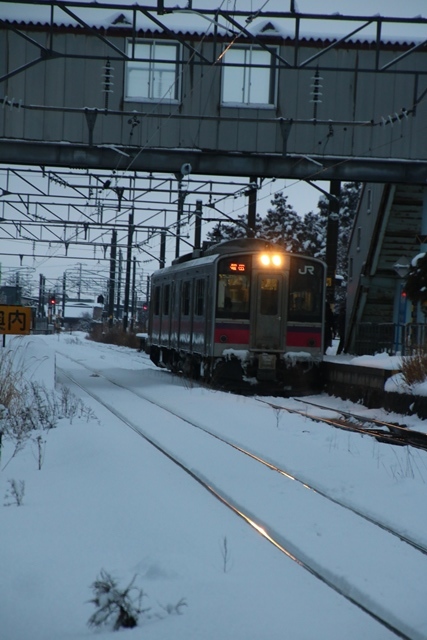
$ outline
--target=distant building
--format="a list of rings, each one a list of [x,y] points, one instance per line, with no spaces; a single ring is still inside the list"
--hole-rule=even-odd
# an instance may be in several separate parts
[[[22,304],[21,297],[22,299],[22,288],[18,285],[5,285],[0,287],[0,304],[5,305],[18,305]]]

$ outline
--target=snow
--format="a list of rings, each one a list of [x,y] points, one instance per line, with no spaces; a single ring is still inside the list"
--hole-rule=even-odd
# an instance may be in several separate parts
[[[326,6],[322,6],[320,12],[318,0],[301,0],[298,4],[298,13],[316,14],[324,12],[334,17],[342,15],[349,16],[396,17],[411,18],[426,17],[424,0],[407,0],[406,4],[395,0],[358,1],[357,7],[349,0],[329,0]],[[172,31],[179,33],[189,33],[206,34],[213,31],[212,16],[203,16],[197,9],[215,9],[230,10],[232,4],[219,0],[210,2],[202,1],[193,3],[193,10],[188,10],[187,0],[180,2],[165,0],[164,5],[170,12],[156,17]],[[86,0],[77,8],[70,8],[90,26],[109,28],[125,27],[133,23],[132,3],[122,0],[105,0],[101,3],[102,7],[95,7],[90,0]],[[309,39],[323,38],[327,39],[338,38],[363,25],[363,21],[342,23],[334,19],[321,21],[303,18],[300,25],[300,36]],[[46,24],[50,22],[50,7],[46,5],[5,2],[1,2],[3,19]],[[385,23],[382,30],[382,41],[421,42],[425,40],[425,25]],[[293,19],[266,19],[254,17],[248,24],[242,23],[250,31],[258,35],[270,22],[272,27],[265,32],[272,34],[277,33],[284,37],[294,36],[295,26]],[[260,10],[286,13],[291,5],[281,0],[251,0],[250,9],[253,13]],[[136,27],[154,32],[161,32],[161,27],[137,10],[135,15]],[[55,24],[78,26],[77,20],[57,6],[54,15]],[[375,25],[366,25],[363,29],[348,40],[375,41]],[[233,36],[238,28],[229,24],[223,17],[218,20],[219,33]],[[247,0],[234,0],[233,10],[248,11]],[[157,1],[140,3],[140,6],[157,8]],[[123,5],[123,12],[116,9]],[[111,10],[107,6],[112,5]]]
[[[405,382],[404,377],[400,371],[402,360],[400,355],[391,356],[386,353],[380,353],[373,355],[367,355],[354,357],[349,355],[335,356],[333,347],[329,349],[326,360],[330,359],[329,354],[333,355],[333,361],[341,364],[345,364],[375,368],[397,372],[388,378],[385,384],[385,391],[391,393],[410,394],[423,397],[427,396],[427,381],[416,383],[409,385]],[[420,430],[425,431],[425,428]]]
[[[208,481],[213,490],[234,500],[257,522],[268,523],[270,534],[325,576],[338,576],[342,585],[352,584],[352,594],[411,639],[427,639],[425,604],[427,557],[302,486],[314,482],[323,492],[377,518],[426,547],[427,452],[382,444],[269,406],[255,399],[214,391],[181,380],[153,366],[142,352],[87,341],[83,333],[7,339],[27,377],[53,388],[56,383],[67,384],[97,416],[60,420],[57,428],[43,433],[47,441],[43,468],[37,470],[36,451],[32,443],[10,461],[11,444],[4,439],[0,464],[1,568],[0,622],[2,640],[70,640],[105,639],[148,640],[249,640],[289,638],[296,640],[389,639],[397,636],[286,556],[130,427],[138,429],[177,460]],[[145,591],[143,606],[150,607],[150,616],[142,616],[135,630],[88,629],[87,622],[94,611],[90,586],[104,568],[125,588],[132,580]],[[293,482],[223,445],[175,416],[166,413],[155,404],[173,408],[177,415],[264,457],[297,477]],[[322,411],[290,399],[274,399],[275,404],[333,418],[337,407],[352,411],[351,403],[323,395],[319,402],[331,408]],[[3,506],[9,479],[25,480],[25,494],[22,506]],[[398,422],[401,418],[367,410],[357,404],[356,412]],[[412,416],[409,427],[423,430],[423,422]],[[144,404],[134,393],[141,393],[152,401]],[[372,358],[379,365],[386,356]],[[175,608],[183,598],[186,605]]]

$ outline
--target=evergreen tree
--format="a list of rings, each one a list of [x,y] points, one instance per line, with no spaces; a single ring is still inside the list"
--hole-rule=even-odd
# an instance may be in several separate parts
[[[287,201],[287,196],[283,196],[282,192],[277,192],[272,201],[273,208],[269,209],[266,216],[262,222],[262,236],[273,242],[281,245],[288,251],[301,253],[303,251],[304,223],[302,219]]]
[[[304,232],[302,239],[302,252],[307,255],[315,257],[324,260],[326,253],[326,230],[327,220],[320,213],[310,212],[305,214],[303,222]]]
[[[250,236],[249,229],[247,223],[247,214],[239,214],[237,217],[235,222],[218,222],[213,229],[207,233],[208,240],[214,243],[218,243],[225,240]],[[257,214],[255,224],[255,237],[264,237],[262,234],[262,220],[259,214]]]
[[[288,251],[301,253],[324,260],[326,256],[326,243],[327,225],[329,213],[329,199],[323,195],[319,198],[317,212],[313,211],[306,213],[302,218],[288,202],[288,197],[279,192],[274,195],[271,206],[264,218],[257,214],[255,235],[269,240],[278,244]],[[339,216],[339,225],[337,251],[337,273],[346,283],[348,264],[347,253],[349,240],[356,212],[361,189],[361,183],[353,182],[346,182],[341,185]],[[247,217],[244,213],[237,217],[237,223],[220,223],[207,235],[211,241],[218,242],[225,239],[247,236]],[[336,291],[338,301],[345,296],[345,287]]]

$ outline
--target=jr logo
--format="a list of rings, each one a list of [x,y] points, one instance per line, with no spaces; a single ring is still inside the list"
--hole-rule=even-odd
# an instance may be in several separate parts
[[[298,268],[298,273],[302,275],[311,274],[309,275],[314,275],[314,266],[310,265],[304,265],[304,267],[299,269]]]

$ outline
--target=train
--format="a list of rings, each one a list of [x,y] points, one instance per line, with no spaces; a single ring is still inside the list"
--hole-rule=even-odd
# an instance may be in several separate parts
[[[255,389],[261,387],[277,391],[296,391],[301,385],[315,388],[324,347],[326,265],[318,259],[286,251],[275,243],[259,238],[238,238],[224,241],[176,258],[171,265],[153,273],[151,280],[151,294],[145,350],[155,365],[222,387]]]

